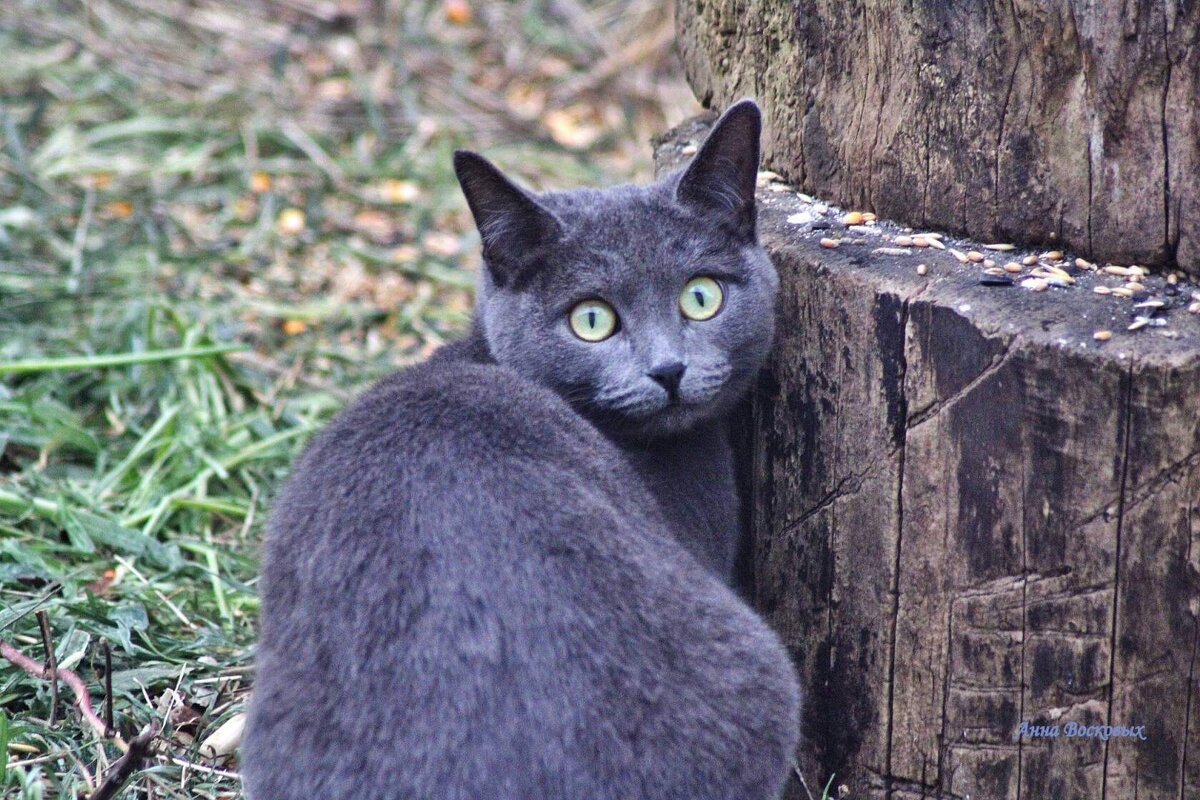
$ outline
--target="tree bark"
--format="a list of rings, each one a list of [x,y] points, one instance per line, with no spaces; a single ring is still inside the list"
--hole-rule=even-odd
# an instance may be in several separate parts
[[[852,798],[1200,798],[1200,673],[1196,670],[1200,604],[1200,316],[1185,310],[1197,285],[1146,278],[1147,291],[1163,301],[1166,326],[1129,331],[1134,301],[1091,291],[1121,280],[1081,271],[1074,286],[1042,292],[982,285],[980,265],[959,263],[947,250],[915,250],[909,255],[878,255],[884,235],[856,236],[830,214],[813,226],[814,207],[792,191],[760,192],[760,237],[782,276],[775,352],[754,400],[749,460],[751,515],[745,567],[749,594],[794,653],[807,696],[800,763],[809,785],[846,784]],[[657,146],[659,168],[678,166],[706,131],[703,121],[684,124]],[[1145,737],[1067,736],[1066,724],[1143,727]],[[1059,736],[1018,735],[1022,724],[1059,728]],[[835,250],[819,246],[822,236],[843,240]],[[1107,342],[1092,337],[1100,327],[1114,332]],[[947,242],[965,252],[979,245]]]
[[[677,16],[679,45],[690,82],[704,104],[719,108],[742,96],[756,96],[767,108],[766,163],[809,192],[916,226],[934,226],[988,241],[1065,244],[1096,260],[1180,268],[1200,276],[1200,115],[1195,99],[1200,93],[1200,3],[1154,0],[1013,0],[1009,3],[890,0],[680,0]]]

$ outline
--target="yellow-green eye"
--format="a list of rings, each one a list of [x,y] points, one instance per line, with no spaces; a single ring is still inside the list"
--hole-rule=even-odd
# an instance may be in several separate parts
[[[680,308],[684,315],[690,319],[700,321],[708,320],[717,314],[723,304],[723,294],[721,286],[715,279],[705,276],[700,276],[692,279],[686,284],[680,297]]]
[[[617,315],[610,305],[600,300],[586,300],[577,304],[572,310],[569,317],[570,326],[575,335],[587,342],[599,342],[609,337],[615,332],[617,325]]]

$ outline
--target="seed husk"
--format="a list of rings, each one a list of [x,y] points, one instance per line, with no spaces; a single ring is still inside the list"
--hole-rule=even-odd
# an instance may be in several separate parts
[[[1038,262],[1038,257],[1034,255],[1029,255],[1022,259],[1021,264],[1028,266],[1032,266]]]
[[[983,245],[984,248],[989,250],[1003,252],[1008,252],[1016,249],[1015,245],[1008,243],[992,243]]]
[[[1103,295],[1107,295],[1111,294],[1113,290],[1109,287],[1101,285],[1093,287],[1093,292],[1097,294]]]
[[[983,261],[985,257],[981,252],[972,250],[967,253],[967,257],[970,261],[978,263]]]
[[[1108,341],[1112,336],[1112,332],[1109,330],[1098,330],[1093,333],[1093,338],[1097,341]]]
[[[1076,280],[1066,271],[1054,265],[1050,265],[1043,268],[1049,273],[1065,281],[1069,284],[1075,284]]]
[[[984,269],[984,273],[989,275],[1006,276],[1007,274],[1005,270],[1000,267],[992,266]]]
[[[880,247],[875,249],[871,252],[874,254],[897,256],[911,255],[911,249],[900,247]]]
[[[953,257],[961,263],[968,263],[969,259],[968,255],[954,248],[950,248],[949,251]]]
[[[1125,289],[1126,288],[1133,292],[1138,292],[1145,291],[1145,286],[1137,281],[1132,280],[1125,284]]]
[[[988,269],[992,268],[996,266],[996,262],[991,259],[985,258],[982,263],[984,267]]]
[[[826,248],[837,248],[841,241],[829,238],[822,238],[819,242],[820,246]]]
[[[758,188],[763,188],[773,181],[777,181],[781,179],[780,175],[772,171],[764,170],[757,173],[756,184]]]
[[[1150,322],[1149,318],[1145,317],[1137,317],[1126,329],[1130,331],[1135,331],[1149,324]]]
[[[931,239],[940,240],[945,237],[943,233],[937,232],[928,232],[920,234],[926,238]]]
[[[1046,291],[1049,286],[1048,281],[1042,278],[1031,277],[1022,281],[1020,285],[1024,288],[1039,292]]]
[[[864,221],[869,222],[875,221],[878,217],[872,212],[863,212],[862,214]]]
[[[1159,309],[1164,307],[1165,303],[1160,300],[1148,300],[1146,301],[1140,302],[1134,305],[1133,308],[1140,308]]]
[[[928,244],[936,249],[943,250],[947,249],[945,244],[941,242],[939,238],[932,238],[927,235],[926,237]]]
[[[1120,297],[1129,298],[1135,295],[1133,291],[1125,287],[1119,287],[1111,290],[1111,294]]]
[[[893,238],[893,243],[898,247],[908,247],[913,245],[913,238],[906,235],[900,235]]]
[[[846,226],[856,225],[860,225],[867,220],[862,212],[854,211],[848,213],[843,217],[842,221]]]
[[[1127,277],[1134,274],[1126,267],[1115,265],[1107,265],[1102,270],[1105,274],[1124,277]]]

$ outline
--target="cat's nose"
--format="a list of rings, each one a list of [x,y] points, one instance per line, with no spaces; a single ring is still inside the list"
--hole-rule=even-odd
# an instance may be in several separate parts
[[[683,362],[674,361],[656,366],[647,372],[646,375],[661,385],[671,394],[675,394],[678,389],[683,375],[687,367]]]

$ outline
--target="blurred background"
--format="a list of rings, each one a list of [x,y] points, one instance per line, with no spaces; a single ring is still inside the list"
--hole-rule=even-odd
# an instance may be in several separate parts
[[[46,655],[36,615],[43,610],[59,666],[78,672],[98,707],[104,702],[104,639],[111,654],[115,727],[127,738],[151,720],[164,728],[159,752],[117,797],[241,797],[235,757],[210,736],[236,730],[252,674],[258,539],[268,502],[305,438],[367,383],[426,354],[465,329],[479,245],[450,167],[454,147],[479,149],[527,184],[541,188],[649,180],[651,137],[699,110],[673,53],[672,7],[657,0],[85,0],[5,0],[0,10],[0,638],[40,661]],[[87,797],[120,752],[74,719],[65,685],[52,726],[50,685],[0,660],[0,797]]]

